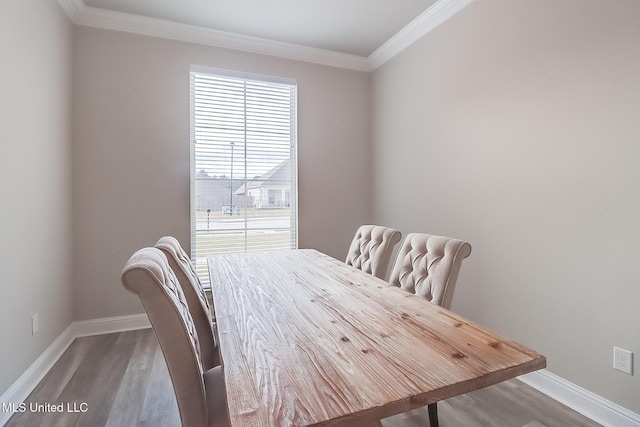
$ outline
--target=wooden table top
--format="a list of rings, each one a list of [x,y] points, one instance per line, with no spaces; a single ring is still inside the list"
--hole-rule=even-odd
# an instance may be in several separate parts
[[[317,251],[305,249],[213,255],[208,259],[227,394],[231,426],[350,426],[374,424],[380,419],[487,386],[545,367],[547,359],[536,352],[457,315]]]

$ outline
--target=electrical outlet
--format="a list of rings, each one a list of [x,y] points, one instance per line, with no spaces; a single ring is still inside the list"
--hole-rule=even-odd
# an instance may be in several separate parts
[[[38,332],[39,326],[39,321],[38,314],[34,314],[32,317],[32,335],[34,335]]]
[[[633,353],[627,350],[622,349],[614,346],[613,359],[613,364],[614,369],[621,371],[630,375],[633,375]]]

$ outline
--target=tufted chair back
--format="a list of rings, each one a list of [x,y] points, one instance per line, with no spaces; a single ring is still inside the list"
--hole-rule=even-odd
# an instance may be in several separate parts
[[[390,258],[394,248],[401,238],[401,233],[394,229],[381,226],[371,225],[363,225],[358,228],[348,251],[347,257],[345,262],[350,265],[368,273],[372,274],[378,278],[385,279],[386,274]]]
[[[470,244],[464,241],[441,236],[415,233],[407,235],[399,251],[390,276],[390,283],[403,289],[420,296],[444,308],[450,308],[453,293],[462,260],[470,255],[471,249]]]
[[[200,360],[198,336],[183,293],[163,253],[154,248],[143,248],[132,255],[122,271],[121,280],[124,287],[139,296],[148,315],[163,352],[172,381],[183,425],[207,425],[207,410],[203,370]]]
[[[207,298],[200,280],[189,258],[176,238],[166,235],[158,240],[155,247],[163,252],[167,258],[170,267],[174,272],[183,291],[200,340],[201,360],[204,370],[220,365],[216,339],[212,322],[213,317],[211,307]]]

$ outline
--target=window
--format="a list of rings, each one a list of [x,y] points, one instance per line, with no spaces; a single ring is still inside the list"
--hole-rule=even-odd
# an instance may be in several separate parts
[[[211,254],[233,252],[297,247],[296,110],[297,87],[294,80],[247,74],[192,66],[190,75],[191,95],[191,138],[192,142],[191,201],[191,247],[192,259],[202,283],[209,283],[206,257]]]

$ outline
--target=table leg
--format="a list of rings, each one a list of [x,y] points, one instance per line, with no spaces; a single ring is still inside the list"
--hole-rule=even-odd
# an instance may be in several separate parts
[[[430,427],[439,427],[438,415],[437,408],[437,403],[433,403],[428,405],[428,412]]]

